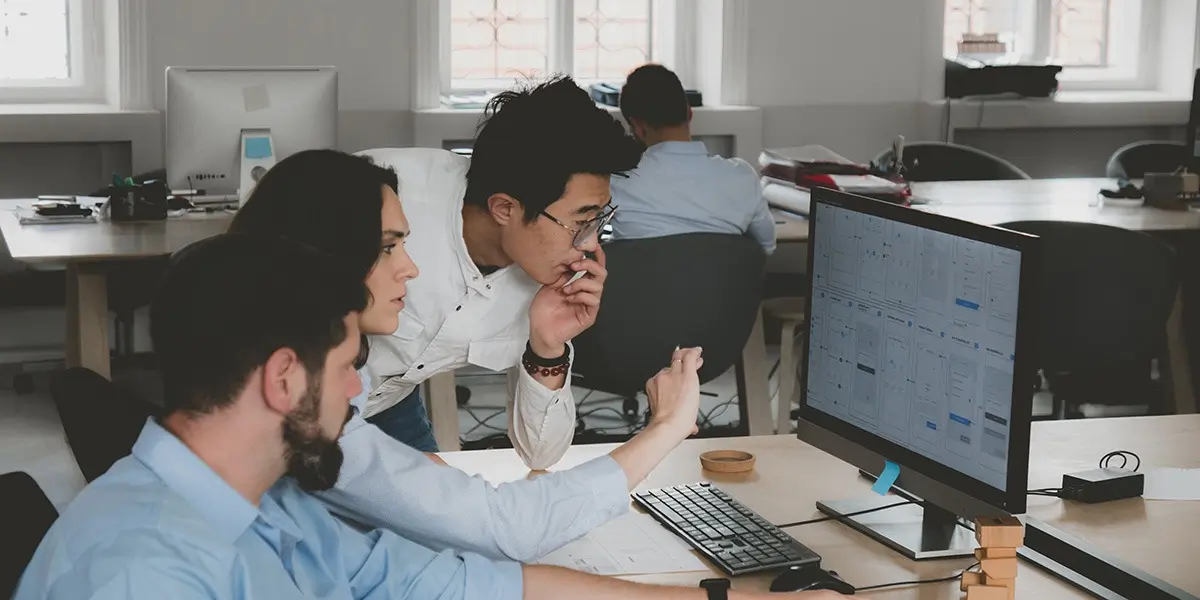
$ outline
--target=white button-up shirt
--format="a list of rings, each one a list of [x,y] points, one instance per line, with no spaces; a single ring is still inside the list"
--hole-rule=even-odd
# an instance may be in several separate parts
[[[462,210],[469,159],[444,150],[424,148],[363,150],[377,165],[391,167],[398,173],[401,202],[412,232],[405,247],[421,272],[410,284],[397,331],[392,336],[372,336],[366,371],[375,386],[368,396],[363,417],[372,416],[396,404],[430,376],[469,365],[508,373],[509,436],[518,454],[531,469],[544,469],[556,463],[570,446],[575,428],[575,405],[570,389],[570,372],[562,389],[553,392],[532,378],[520,364],[529,335],[529,307],[540,286],[515,264],[484,276],[470,258],[462,233]]]

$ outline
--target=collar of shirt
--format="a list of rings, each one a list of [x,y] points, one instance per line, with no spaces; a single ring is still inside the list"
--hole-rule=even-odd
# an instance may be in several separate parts
[[[709,153],[707,148],[703,142],[697,141],[663,141],[647,148],[646,153],[682,154],[693,155],[702,155],[707,156]]]
[[[152,419],[148,419],[132,450],[132,456],[139,460],[169,488],[190,504],[225,538],[231,543],[238,539],[254,522],[260,515],[260,510],[246,500],[178,439]]]

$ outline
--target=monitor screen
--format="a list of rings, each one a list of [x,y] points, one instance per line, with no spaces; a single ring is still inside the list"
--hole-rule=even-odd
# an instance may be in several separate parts
[[[1009,462],[1021,255],[1021,251],[854,210],[851,205],[813,199],[812,282],[805,402],[808,406],[1002,491],[1007,487]]]

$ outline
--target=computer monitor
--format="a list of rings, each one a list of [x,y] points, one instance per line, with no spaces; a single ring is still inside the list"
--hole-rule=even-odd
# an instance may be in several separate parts
[[[165,137],[166,177],[172,190],[190,189],[204,192],[197,199],[218,202],[244,202],[257,180],[279,160],[301,150],[335,147],[337,139],[337,70],[332,67],[225,68],[169,67],[166,72],[167,123]]]
[[[1186,141],[1186,160],[1185,165],[1190,173],[1200,173],[1200,68],[1195,73],[1193,91],[1190,107]]]
[[[899,472],[891,490],[919,503],[856,516],[850,514],[904,501],[897,497],[868,493],[863,497],[818,502],[818,508],[914,559],[969,556],[976,547],[973,532],[958,525],[958,520],[1025,512],[1031,411],[1036,372],[1030,358],[1032,278],[1037,262],[1037,237],[954,219],[820,187],[813,192],[808,261],[810,329],[802,374],[798,438],[883,479]]]

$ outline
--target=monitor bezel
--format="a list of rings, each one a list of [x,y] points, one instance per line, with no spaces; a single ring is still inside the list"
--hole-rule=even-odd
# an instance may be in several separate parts
[[[808,405],[807,400],[809,358],[807,352],[802,362],[799,389],[801,396],[799,417],[900,466],[902,473],[908,470],[1009,513],[1020,514],[1026,510],[1032,401],[1037,369],[1032,362],[1032,341],[1035,324],[1033,306],[1037,286],[1034,265],[1038,264],[1038,238],[1024,233],[952,218],[887,202],[825,188],[815,188],[813,192],[807,262],[806,289],[811,299],[814,287],[814,268],[816,241],[822,233],[816,222],[819,203],[824,203],[847,208],[854,211],[1011,249],[1021,253],[1016,328],[1013,391],[1006,488],[1000,489]],[[920,494],[919,490],[910,490],[914,494]]]

